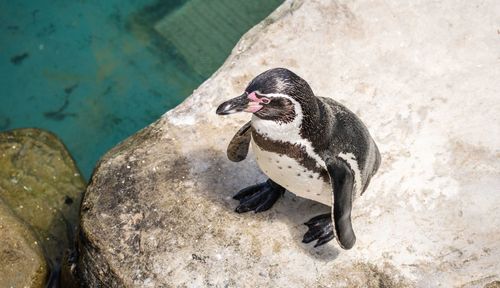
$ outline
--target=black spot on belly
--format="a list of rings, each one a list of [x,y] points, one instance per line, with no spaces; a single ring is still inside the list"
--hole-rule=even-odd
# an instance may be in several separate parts
[[[289,164],[288,167],[290,170],[292,168]]]
[[[281,155],[285,155],[295,160],[302,166],[306,168],[302,171],[305,173],[307,172],[318,173],[323,180],[323,181],[328,182],[329,178],[328,172],[324,169],[316,165],[317,161],[308,155],[304,146],[297,144],[292,144],[287,142],[270,140],[270,139],[259,134],[254,130],[252,130],[252,137],[254,141],[261,149],[265,151],[277,153],[281,156]],[[312,174],[309,178],[313,178]],[[296,175],[300,177],[300,174]],[[275,161],[278,163],[280,161]]]
[[[308,177],[312,179],[313,177],[313,175],[308,175],[310,176]]]

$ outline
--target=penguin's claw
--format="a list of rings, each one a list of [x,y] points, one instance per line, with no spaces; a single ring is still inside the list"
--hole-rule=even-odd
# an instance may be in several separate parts
[[[318,238],[318,240],[314,246],[315,248],[325,244],[335,238],[334,237],[333,231],[331,231],[326,234]]]
[[[268,180],[266,182],[251,186],[241,190],[237,194],[233,196],[233,199],[240,201],[240,205],[237,206],[235,210],[238,213],[242,213],[254,210],[256,213],[265,211],[271,208],[274,204],[284,193],[285,189],[272,181]]]
[[[332,221],[331,214],[322,214],[311,219],[303,224],[308,226],[308,231],[304,235],[302,242],[305,243],[309,243],[317,239],[317,241],[314,247],[320,246],[328,242],[334,238]]]

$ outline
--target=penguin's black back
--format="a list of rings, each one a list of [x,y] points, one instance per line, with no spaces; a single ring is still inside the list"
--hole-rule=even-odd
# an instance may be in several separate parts
[[[375,174],[380,165],[381,157],[377,147],[368,130],[360,118],[342,104],[330,98],[318,97],[318,108],[323,128],[330,131],[317,130],[304,136],[310,139],[316,152],[324,159],[331,157],[336,157],[340,154],[352,153],[355,157],[361,174],[362,186],[361,193],[365,190],[371,177]],[[314,131],[311,129],[302,129],[302,133],[307,134],[307,131]],[[308,120],[305,116],[304,125],[307,125]],[[317,123],[318,119],[314,119]]]

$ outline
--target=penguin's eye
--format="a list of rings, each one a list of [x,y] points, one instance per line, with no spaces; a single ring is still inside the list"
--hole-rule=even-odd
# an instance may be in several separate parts
[[[261,99],[261,103],[265,104],[269,104],[271,101],[269,98],[263,97]]]

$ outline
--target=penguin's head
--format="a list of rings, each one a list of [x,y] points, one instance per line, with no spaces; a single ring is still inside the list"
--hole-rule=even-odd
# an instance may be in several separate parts
[[[254,78],[249,84],[242,95],[229,100],[219,105],[216,112],[219,115],[226,115],[238,112],[249,112],[264,120],[272,120],[282,122],[286,122],[291,121],[295,118],[295,114],[297,110],[295,106],[306,104],[315,97],[307,82],[294,73],[287,69],[283,68],[275,68],[266,71]]]

